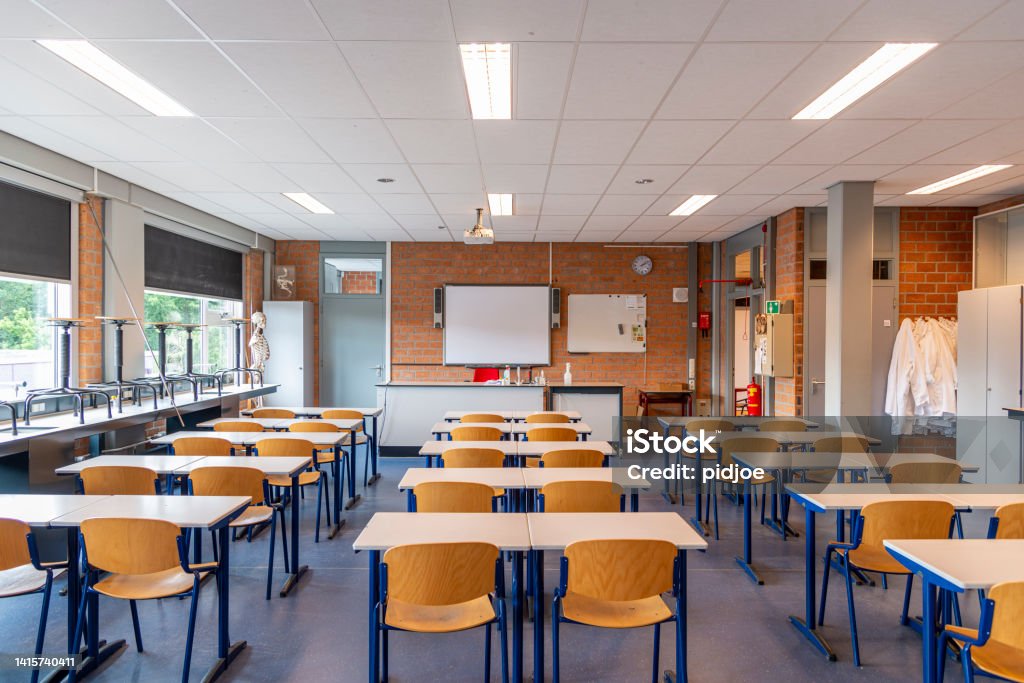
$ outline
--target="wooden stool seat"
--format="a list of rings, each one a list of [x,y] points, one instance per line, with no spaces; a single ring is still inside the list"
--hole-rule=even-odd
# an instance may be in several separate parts
[[[0,571],[0,598],[13,597],[32,593],[44,587],[46,580],[46,571],[37,570],[31,563]]]
[[[659,595],[635,600],[611,601],[569,592],[562,600],[562,613],[567,618],[580,623],[594,626],[610,628],[628,628],[648,626],[668,620],[674,615]]]
[[[171,597],[190,592],[193,588],[193,576],[183,572],[180,566],[161,571],[147,574],[111,574],[99,581],[93,586],[97,592],[110,597],[133,600],[142,600]],[[207,573],[201,569],[207,566],[214,570],[218,564],[214,562],[201,565],[193,565],[193,568]]]
[[[452,605],[422,605],[405,602],[391,598],[388,602],[385,623],[389,626],[411,631],[433,633],[447,633],[476,627],[491,622],[496,618],[496,614],[488,596],[481,596],[475,599]]]
[[[318,482],[322,473],[318,471],[307,471],[299,474],[298,479],[299,486],[304,486],[313,484]],[[270,486],[283,487],[291,487],[292,478],[284,475],[270,475],[267,479]]]
[[[260,524],[271,521],[274,511],[270,506],[262,505],[251,505],[244,510],[237,518],[230,522],[229,527],[245,527]]]

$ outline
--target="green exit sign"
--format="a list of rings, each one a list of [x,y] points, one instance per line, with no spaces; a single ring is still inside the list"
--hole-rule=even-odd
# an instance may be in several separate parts
[[[781,301],[777,300],[770,300],[766,302],[766,314],[776,315],[781,313]]]

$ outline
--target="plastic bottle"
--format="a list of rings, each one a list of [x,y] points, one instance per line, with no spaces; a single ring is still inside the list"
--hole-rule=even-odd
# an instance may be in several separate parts
[[[571,364],[567,362],[566,365],[566,369],[563,378],[563,383],[566,385],[571,385],[572,381]]]
[[[504,371],[502,384],[506,385],[511,385],[511,375],[510,366],[506,365]]]
[[[546,385],[546,378],[543,370],[540,370],[540,375],[538,379],[538,383],[541,387]]]

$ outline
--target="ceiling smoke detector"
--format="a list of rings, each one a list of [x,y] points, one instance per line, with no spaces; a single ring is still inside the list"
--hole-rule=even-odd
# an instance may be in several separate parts
[[[477,216],[476,223],[471,229],[464,231],[464,243],[468,245],[480,245],[493,244],[494,240],[494,230],[483,225],[482,220],[483,208],[476,208]]]

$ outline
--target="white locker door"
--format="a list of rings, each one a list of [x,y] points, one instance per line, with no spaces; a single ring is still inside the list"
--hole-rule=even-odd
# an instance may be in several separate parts
[[[988,288],[960,292],[958,298],[957,354],[958,381],[957,404],[957,458],[965,464],[975,465],[980,468],[976,474],[966,475],[964,479],[976,483],[986,482],[987,446],[988,345]]]
[[[1021,382],[1022,317],[1021,308],[1022,287],[1018,285],[992,288],[988,290],[988,371],[987,402],[988,428],[987,432],[988,470],[987,482],[992,483],[1016,483],[1020,482],[1021,464],[1020,422],[1007,418],[1004,408],[1021,405]]]

